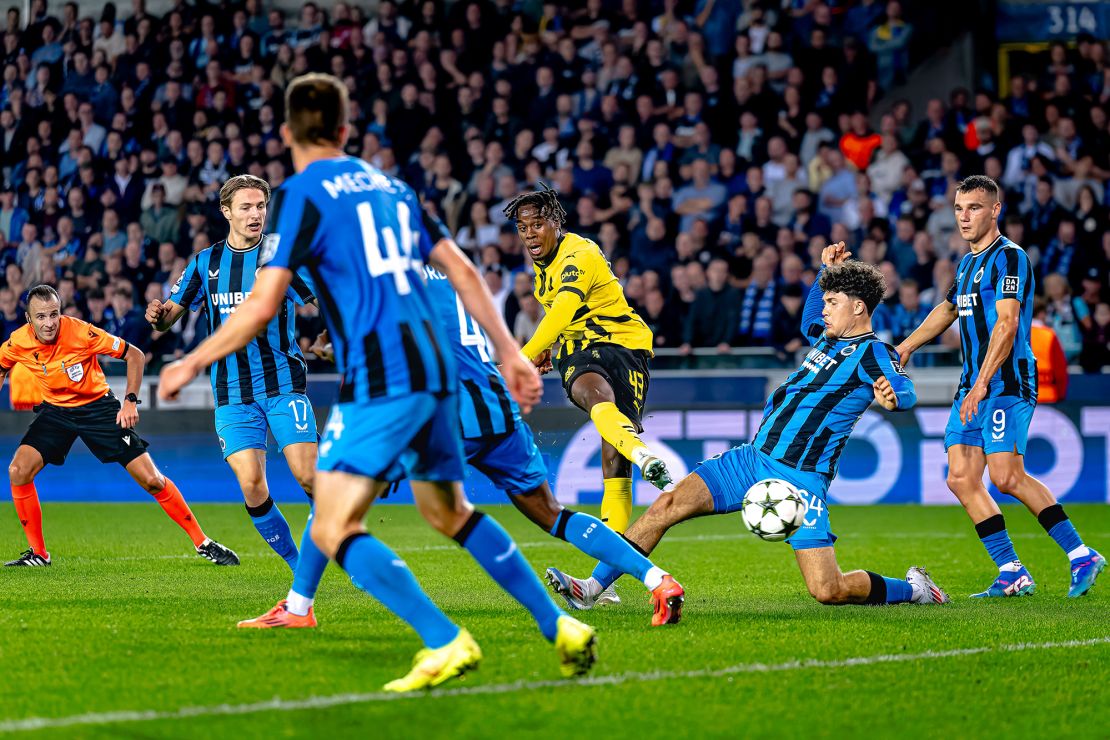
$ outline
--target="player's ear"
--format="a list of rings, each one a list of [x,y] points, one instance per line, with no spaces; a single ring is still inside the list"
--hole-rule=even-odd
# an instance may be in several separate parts
[[[286,148],[291,148],[293,143],[291,131],[286,123],[282,123],[279,129],[281,139]]]

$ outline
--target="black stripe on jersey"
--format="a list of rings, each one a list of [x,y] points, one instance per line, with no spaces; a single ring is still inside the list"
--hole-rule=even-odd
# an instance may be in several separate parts
[[[488,407],[483,400],[481,390],[473,380],[465,379],[463,384],[470,398],[475,411],[475,416],[478,422],[481,436],[485,438],[492,436],[493,432],[492,418]]]
[[[960,317],[958,322],[964,356],[965,366],[961,375],[960,387],[968,387],[970,383],[972,360],[970,354],[973,348],[971,333],[967,322]],[[974,259],[968,259],[968,268],[965,272],[961,283],[957,288],[955,281],[953,285],[957,295],[965,293],[974,272],[971,268],[974,264]],[[960,276],[957,274],[957,282],[960,282]]]
[[[504,428],[506,432],[511,431],[514,427],[514,422],[511,404],[504,384],[500,378],[496,375],[490,374],[488,380],[490,386],[498,400],[499,406],[504,419]]]
[[[1026,400],[1035,400],[1037,393],[1037,387],[1038,379],[1036,371],[1030,373],[1029,361],[1023,358],[1018,360],[1018,369],[1020,376],[1021,397]],[[1030,378],[1033,378],[1030,384]]]
[[[211,296],[219,294],[219,271],[224,249],[224,242],[218,242],[212,246],[205,269],[209,270],[207,275],[209,300],[205,300],[205,310],[207,314],[210,335],[215,332],[222,320],[219,310],[212,305]],[[215,363],[216,380],[215,385],[217,406],[222,406],[231,403],[228,388],[228,367],[229,357]],[[212,267],[213,263],[217,266],[216,275],[213,276]],[[201,267],[199,259],[197,265],[199,275]]]
[[[265,330],[256,337],[263,369],[263,376],[267,398],[279,395],[280,391],[280,386],[277,371],[277,364],[273,349],[268,340]],[[285,313],[283,308],[281,313]]]
[[[977,355],[974,366],[970,366],[977,370],[981,370],[988,348],[990,337],[990,332],[987,325],[986,312],[986,306],[980,306],[978,310],[972,309],[972,315],[974,320],[975,330],[975,334],[978,345],[977,350]],[[985,267],[985,263],[979,267]],[[970,382],[970,373],[968,378]]]
[[[332,318],[328,325],[334,335],[333,347],[337,350],[336,362],[338,367],[348,368],[347,356],[348,348],[347,336],[343,322],[343,318],[339,311],[338,306],[322,277],[321,273],[315,265],[309,265],[309,271],[317,287],[317,298],[326,316]]]
[[[288,268],[294,271],[299,265],[307,264],[312,244],[321,221],[321,213],[310,198],[304,198],[302,214],[296,232],[292,237],[293,245],[290,252]],[[279,189],[272,205],[272,224],[277,225],[280,220],[280,212],[284,199],[284,191]]]
[[[583,305],[576,311],[572,319],[571,324],[585,317],[589,313],[591,309],[587,306]]]
[[[303,303],[308,303],[315,299],[315,297],[312,291],[300,275],[294,272],[291,282],[291,287]]]
[[[387,380],[385,376],[385,371],[380,339],[377,331],[371,331],[365,337],[363,343],[368,382],[368,394],[371,399],[387,395]]]
[[[796,371],[775,391],[771,399],[771,406],[772,410],[779,408],[783,401],[787,392],[787,389],[793,385],[807,370],[803,366]]]
[[[767,438],[761,449],[764,453],[773,455],[773,451],[777,445],[785,428],[789,423],[800,404],[820,387],[827,383],[832,375],[839,369],[840,364],[838,363],[822,369],[801,388],[794,395],[778,415],[768,432]],[[831,343],[827,349],[831,350]]]
[[[189,309],[195,299],[203,284],[201,274],[199,259],[195,264],[196,269],[180,295],[179,305]]]
[[[433,349],[438,369],[440,392],[447,392],[449,388],[447,366],[436,336],[433,326],[428,320],[423,320],[423,327],[425,331],[429,342]]]
[[[808,446],[812,441],[816,447],[814,438],[833,409],[850,393],[858,386],[858,378],[853,374],[852,379],[836,391],[828,394],[819,401],[811,410],[809,415],[796,434],[785,454],[783,461],[793,466],[797,465]]]
[[[251,369],[248,351],[244,348],[234,353],[238,374],[238,382],[240,390],[240,403],[252,403],[254,399],[254,391],[251,376]],[[233,292],[242,292],[245,254],[232,250],[228,284],[228,291]],[[271,350],[270,355],[270,361],[274,362]],[[276,362],[274,368],[276,375]],[[260,335],[259,340],[264,339]]]
[[[596,317],[597,319],[614,323],[626,323],[631,321],[635,318],[634,313],[620,316],[610,316],[600,315]]]
[[[831,425],[822,430],[813,441],[802,463],[802,470],[811,472],[815,472],[822,456],[826,450],[828,442],[832,435],[833,431]]]
[[[860,361],[868,375],[876,382],[881,377],[886,377],[882,370],[875,355],[877,350],[873,344],[872,346],[866,348],[860,360]]]
[[[581,290],[575,287],[571,286],[563,286],[556,292],[561,293],[565,292],[572,293],[580,297],[581,301],[585,301],[586,299],[585,293]]]
[[[603,338],[609,338],[612,333],[605,329],[599,324],[595,318],[590,318],[585,321],[586,329],[592,331]]]
[[[824,333],[824,327],[822,323],[815,322],[811,324],[805,332],[806,336],[812,339],[817,339]]]
[[[407,322],[401,322],[399,325],[402,347],[407,363],[410,381],[410,391],[415,392],[427,391],[427,379],[424,364],[411,325]]]
[[[439,241],[453,239],[450,231],[442,220],[428,212],[426,208],[420,208],[422,222],[433,243],[433,248]]]
[[[836,474],[839,459],[845,447],[849,437],[847,436],[841,438],[838,442],[835,450],[830,458],[828,466],[828,472],[831,476]]]

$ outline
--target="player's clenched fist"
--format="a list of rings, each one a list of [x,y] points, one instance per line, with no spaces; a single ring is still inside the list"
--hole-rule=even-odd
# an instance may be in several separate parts
[[[851,257],[852,253],[848,251],[844,240],[835,244],[827,246],[822,252],[821,259],[823,265],[831,267],[842,263],[846,261]]]
[[[145,315],[145,319],[149,324],[157,326],[161,321],[165,314],[170,310],[170,306],[157,299],[153,299],[147,306]]]
[[[884,377],[880,377],[873,385],[874,397],[876,402],[880,404],[884,409],[891,411],[897,410],[898,406],[896,395],[888,380]]]

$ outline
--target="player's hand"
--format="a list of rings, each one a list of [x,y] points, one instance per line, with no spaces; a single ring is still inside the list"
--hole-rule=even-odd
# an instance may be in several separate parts
[[[905,343],[901,343],[894,349],[899,358],[899,363],[904,369],[908,367],[912,355],[915,350],[910,348]]]
[[[169,310],[169,305],[157,299],[153,299],[148,305],[146,309],[145,316],[146,321],[153,326],[157,326],[161,321],[163,317]]]
[[[329,340],[327,329],[318,335],[308,350],[318,358],[326,362],[335,363],[334,349],[332,344]]]
[[[986,396],[987,389],[979,384],[975,384],[965,397],[960,407],[960,415],[961,423],[965,425],[972,421],[974,417],[978,412],[980,404]]]
[[[200,373],[187,358],[166,365],[162,370],[159,376],[159,382],[157,392],[158,398],[162,400],[176,400],[181,390],[187,385]]]
[[[539,373],[541,375],[545,374],[553,369],[552,356],[552,351],[549,349],[543,351],[533,362]]]
[[[847,250],[847,246],[843,240],[835,244],[827,246],[822,252],[821,259],[823,265],[830,267],[841,264],[846,261],[851,257],[852,253]]]
[[[122,429],[131,429],[136,425],[139,417],[137,405],[130,401],[124,400],[118,413],[117,412],[116,422]]]
[[[895,393],[888,380],[884,377],[880,377],[873,385],[874,397],[876,402],[888,411],[895,411],[898,407],[897,398]]]
[[[542,395],[543,385],[537,370],[533,363],[520,353],[514,353],[503,358],[500,369],[511,394],[520,406],[522,413],[528,414],[539,401]]]

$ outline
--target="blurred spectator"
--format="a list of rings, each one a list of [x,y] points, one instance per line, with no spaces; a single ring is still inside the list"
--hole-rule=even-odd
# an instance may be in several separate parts
[[[716,347],[719,353],[728,352],[738,321],[740,302],[740,293],[728,284],[729,270],[727,261],[723,259],[713,259],[705,273],[706,286],[698,291],[686,319],[681,350],[684,354],[688,354],[692,347]]]
[[[1037,365],[1038,381],[1037,403],[1056,403],[1065,399],[1068,385],[1067,360],[1061,345],[1054,331],[1046,325],[1047,313],[1047,305],[1043,299],[1037,298],[1034,304],[1033,317],[1030,340]]]
[[[1091,329],[1084,337],[1082,351],[1080,357],[1080,363],[1084,371],[1090,373],[1102,372],[1110,363],[1110,304],[1100,302],[1096,307],[1094,313],[1094,323]]]
[[[1082,346],[1083,333],[1090,330],[1093,323],[1086,304],[1082,299],[1073,296],[1071,289],[1065,277],[1058,273],[1051,273],[1044,278],[1045,293],[1047,301],[1047,325],[1053,329],[1059,339],[1069,362],[1077,358]]]

